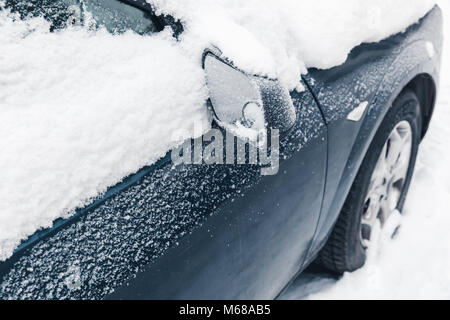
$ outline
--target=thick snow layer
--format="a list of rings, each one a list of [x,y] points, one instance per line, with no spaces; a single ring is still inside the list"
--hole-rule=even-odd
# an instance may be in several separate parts
[[[449,231],[450,221],[450,147],[449,143],[450,131],[450,76],[448,72],[450,67],[450,5],[447,0],[439,2],[445,17],[445,39],[440,94],[432,124],[426,138],[421,146],[414,179],[405,208],[405,212],[400,233],[395,240],[382,243],[372,252],[369,262],[363,269],[351,274],[345,274],[343,278],[337,281],[330,276],[305,274],[304,278],[300,277],[284,298],[290,299],[303,298],[309,294],[310,299],[450,299],[450,235]]]
[[[129,174],[153,163],[181,141],[172,141],[172,133],[178,129],[190,132],[194,122],[202,122],[204,130],[209,126],[207,110],[204,106],[207,94],[200,58],[204,48],[215,45],[238,66],[251,73],[279,78],[290,90],[299,86],[300,75],[309,67],[328,68],[342,63],[351,49],[362,42],[376,41],[403,30],[424,15],[433,5],[433,0],[386,0],[370,1],[348,0],[343,1],[327,0],[304,1],[283,0],[249,1],[227,0],[151,0],[152,4],[161,12],[173,14],[183,22],[186,30],[178,42],[171,38],[169,30],[157,35],[143,37],[130,33],[114,36],[102,31],[89,31],[77,27],[50,34],[48,24],[37,18],[25,21],[14,19],[5,11],[0,12],[0,260],[8,258],[20,242],[41,228],[50,227],[55,219],[68,216]]]
[[[183,21],[187,31],[182,39],[194,50],[203,50],[205,45],[211,44],[216,46],[239,67],[251,73],[261,74],[280,79],[290,89],[297,88],[301,73],[310,67],[325,69],[342,64],[346,59],[351,49],[364,42],[376,42],[402,31],[425,15],[435,4],[436,0],[344,0],[340,1],[332,0],[208,0],[146,0],[162,12],[171,14]]]
[[[192,132],[194,122],[204,123],[204,129],[209,125],[204,102],[208,93],[205,88],[203,71],[196,61],[187,57],[167,32],[151,37],[143,37],[133,34],[113,36],[105,32],[94,33],[78,29],[67,30],[56,34],[48,32],[48,25],[39,20],[28,22],[12,21],[3,10],[0,14],[0,185],[0,260],[7,258],[21,241],[39,228],[50,227],[55,219],[72,213],[75,208],[83,206],[128,175],[164,156],[177,142],[171,140],[172,133],[179,128]]]

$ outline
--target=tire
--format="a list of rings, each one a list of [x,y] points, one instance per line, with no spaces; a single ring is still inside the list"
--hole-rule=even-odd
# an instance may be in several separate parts
[[[395,101],[385,117],[371,144],[351,189],[332,233],[326,244],[319,254],[317,261],[322,266],[335,273],[352,272],[360,268],[365,264],[367,247],[364,238],[370,238],[370,232],[364,231],[369,228],[363,223],[369,207],[378,207],[383,200],[380,200],[378,204],[371,204],[372,199],[369,195],[369,189],[373,188],[376,173],[379,172],[380,161],[387,162],[390,144],[392,135],[397,128],[411,126],[412,137],[407,140],[411,142],[411,147],[403,147],[408,149],[409,163],[406,168],[407,159],[403,161],[403,171],[407,173],[401,181],[401,188],[397,185],[398,190],[394,198],[396,208],[400,213],[403,208],[413,174],[422,132],[422,119],[419,100],[414,92],[408,89],[401,93]],[[382,210],[378,211],[376,220],[382,220]],[[382,160],[385,152],[386,152],[385,160]],[[382,185],[386,184],[384,177]],[[391,190],[395,189],[391,185]]]

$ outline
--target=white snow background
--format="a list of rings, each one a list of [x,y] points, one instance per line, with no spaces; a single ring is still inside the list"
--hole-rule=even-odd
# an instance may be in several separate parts
[[[436,109],[430,129],[420,148],[414,179],[405,208],[401,229],[396,239],[382,243],[370,253],[370,259],[364,268],[352,274],[345,274],[342,279],[336,280],[329,275],[323,274],[316,275],[307,273],[299,277],[282,298],[287,299],[307,298],[312,299],[450,299],[450,125],[450,1],[444,0],[439,2],[444,13],[445,25],[444,29],[445,35],[441,85]]]
[[[40,229],[50,227],[55,219],[73,214],[74,210],[87,204],[127,176],[156,161],[182,141],[172,141],[172,133],[177,129],[190,130],[195,122],[203,122],[205,131],[210,123],[204,103],[208,95],[201,63],[201,53],[210,45],[218,46],[235,64],[249,72],[279,78],[289,89],[298,88],[300,75],[308,67],[328,68],[343,63],[351,49],[363,42],[377,41],[403,30],[423,16],[434,4],[435,0],[297,0],[213,0],[148,0],[163,12],[172,14],[184,22],[185,31],[178,42],[171,38],[169,30],[153,36],[141,37],[130,32],[123,35],[111,35],[105,32],[73,27],[56,33],[50,33],[48,24],[41,19],[22,21],[4,11],[0,13],[0,261],[9,258],[21,241]]]

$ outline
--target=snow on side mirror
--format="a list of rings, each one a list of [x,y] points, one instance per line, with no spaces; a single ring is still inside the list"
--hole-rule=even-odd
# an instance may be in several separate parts
[[[221,59],[211,52],[207,52],[204,56],[203,62],[213,115],[218,123],[235,134],[241,136],[256,140],[259,132],[268,128],[277,129],[282,133],[287,131],[292,127],[295,122],[296,116],[294,107],[288,91],[282,88],[278,81],[248,75],[237,69],[229,63]]]

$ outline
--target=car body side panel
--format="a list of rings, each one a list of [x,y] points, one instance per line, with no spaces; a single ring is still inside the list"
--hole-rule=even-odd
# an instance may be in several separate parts
[[[295,126],[280,143],[280,170],[278,175],[262,177],[258,166],[218,165],[183,165],[174,167],[170,161],[140,175],[134,183],[116,192],[107,199],[54,232],[48,233],[38,241],[34,242],[4,264],[0,264],[0,299],[98,299],[106,297],[119,287],[114,297],[119,298],[198,298],[202,297],[219,298],[273,298],[300,268],[315,231],[320,212],[325,183],[327,151],[326,127],[319,108],[310,92],[292,93],[298,119]],[[150,286],[143,287],[131,280],[129,289],[136,285],[136,290],[127,290],[126,282],[136,277]]]
[[[438,86],[439,80],[439,72],[442,47],[442,13],[436,6],[420,23],[409,28],[405,33],[396,35],[379,43],[362,45],[353,50],[348,60],[344,65],[328,70],[312,70],[306,79],[316,96],[325,115],[329,131],[329,164],[325,197],[317,234],[308,257],[307,263],[311,261],[326,241],[335,223],[360,166],[375,134],[390,106],[401,91],[412,79],[421,74],[427,74]],[[356,122],[347,119],[348,115],[363,102],[369,102],[362,120]]]

